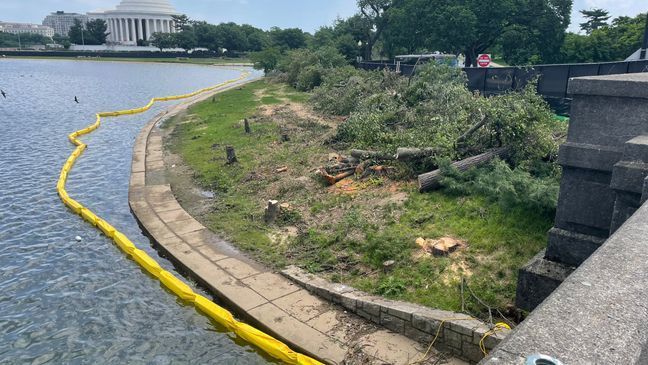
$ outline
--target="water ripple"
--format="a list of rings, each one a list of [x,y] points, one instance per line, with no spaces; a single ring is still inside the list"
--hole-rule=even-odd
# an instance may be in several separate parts
[[[121,253],[109,240],[66,209],[57,198],[55,188],[59,170],[73,148],[66,139],[67,134],[93,123],[95,112],[139,107],[155,96],[184,93],[237,77],[239,72],[195,66],[98,62],[15,60],[0,60],[0,85],[8,94],[8,98],[0,101],[0,263],[0,362],[4,364],[43,364],[47,363],[86,364],[176,364],[180,363],[263,364],[269,361],[248,346],[239,344],[190,307],[184,307]],[[90,146],[69,177],[68,192],[111,222],[151,255],[157,255],[129,212],[127,197],[132,145],[143,124],[165,106],[156,105],[151,111],[142,115],[106,120],[101,129],[82,139]],[[160,259],[165,269],[173,271],[172,264]],[[80,104],[73,103],[74,96],[79,96]],[[80,243],[75,240],[76,235],[84,238]]]

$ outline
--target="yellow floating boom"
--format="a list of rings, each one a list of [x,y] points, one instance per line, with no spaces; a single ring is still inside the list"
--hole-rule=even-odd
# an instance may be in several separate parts
[[[139,249],[124,235],[107,222],[80,203],[70,197],[65,188],[68,176],[75,163],[85,150],[87,146],[77,138],[88,134],[99,128],[103,117],[115,117],[125,115],[142,113],[149,110],[156,102],[185,99],[240,81],[248,77],[249,73],[245,72],[239,77],[211,87],[204,88],[188,94],[154,98],[146,105],[140,108],[119,111],[96,113],[96,122],[88,127],[72,133],[68,136],[71,143],[77,146],[63,166],[56,186],[58,194],[65,205],[73,211],[113,240],[118,247],[149,273],[155,277],[167,288],[180,298],[191,303],[204,314],[251,344],[256,346],[272,357],[282,361],[287,364],[304,365],[312,365],[321,364],[319,361],[291,350],[286,344],[244,323],[237,321],[230,312],[219,306],[209,299],[196,293],[186,284],[160,266],[156,260],[149,256],[146,252]]]

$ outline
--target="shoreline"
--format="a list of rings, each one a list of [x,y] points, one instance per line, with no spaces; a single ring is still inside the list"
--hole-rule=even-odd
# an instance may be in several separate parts
[[[138,137],[135,145],[129,195],[131,210],[146,235],[150,237],[155,247],[203,287],[225,303],[244,319],[282,340],[297,350],[331,364],[337,364],[358,355],[358,350],[367,359],[381,363],[408,364],[412,359],[424,356],[427,344],[423,344],[378,326],[310,293],[283,276],[241,256],[230,244],[225,242],[198,222],[181,207],[165,178],[161,132],[155,127],[162,121],[176,115],[200,100],[195,100],[155,118],[146,125]],[[211,93],[205,99],[215,94]]]
[[[67,57],[61,56],[4,56],[4,58],[0,52],[0,60],[30,60],[53,61],[76,61],[99,62],[139,63],[144,64],[148,63],[167,64],[196,65],[194,66],[216,66],[239,67],[252,67],[254,63],[248,62],[192,62],[192,60],[217,60],[219,59],[203,58],[188,58],[186,61],[175,58],[152,58],[150,59],[138,57],[90,57],[75,57],[71,56]]]

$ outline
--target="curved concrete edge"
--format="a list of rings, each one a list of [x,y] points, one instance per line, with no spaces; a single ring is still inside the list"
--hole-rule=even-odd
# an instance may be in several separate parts
[[[241,83],[222,88],[169,109],[153,118],[142,130],[135,142],[129,190],[129,203],[132,211],[144,231],[158,247],[165,254],[184,271],[248,322],[277,337],[296,350],[330,364],[342,364],[348,355],[360,351],[381,363],[396,364],[409,364],[422,356],[425,348],[416,342],[394,332],[377,329],[361,318],[348,315],[344,310],[314,296],[282,276],[271,272],[252,261],[244,258],[185,211],[174,197],[170,185],[166,185],[161,133],[154,127],[160,122],[215,94],[242,85]]]
[[[482,360],[484,356],[479,347],[479,343],[486,333],[491,330],[490,326],[479,320],[468,315],[442,310],[434,309],[407,302],[389,300],[368,294],[347,285],[331,283],[324,279],[309,273],[295,266],[291,266],[280,272],[285,276],[311,292],[334,303],[341,305],[349,311],[395,332],[401,333],[410,338],[425,343],[430,343],[436,335],[438,330],[439,335],[434,346],[443,351],[448,351],[459,358],[476,363]],[[485,338],[484,345],[487,350],[491,350],[510,334],[510,330],[501,330]]]

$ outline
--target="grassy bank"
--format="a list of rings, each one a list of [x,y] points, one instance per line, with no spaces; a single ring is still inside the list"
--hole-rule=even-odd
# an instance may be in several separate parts
[[[208,65],[233,64],[248,64],[250,63],[249,59],[237,58],[133,58],[111,57],[54,57],[44,56],[40,57],[36,56],[27,56],[21,57],[13,56],[8,56],[9,59],[28,59],[51,60],[72,60],[95,61],[103,61],[138,62],[174,63]]]
[[[326,118],[315,114],[304,104],[308,96],[282,84],[259,81],[220,95],[191,109],[188,115],[171,122],[175,128],[168,141],[171,151],[179,154],[192,170],[196,184],[215,193],[215,199],[207,214],[201,218],[209,227],[268,265],[278,268],[294,264],[323,275],[334,281],[346,283],[369,292],[439,308],[458,311],[461,307],[460,283],[463,278],[480,298],[494,307],[505,309],[514,301],[517,270],[544,246],[551,219],[537,212],[520,209],[507,209],[478,195],[461,196],[442,192],[419,194],[413,182],[377,176],[361,180],[347,179],[328,187],[315,172],[333,156],[348,151],[336,151],[328,142],[342,119]],[[416,243],[418,237],[429,239],[452,237],[466,243],[464,248],[446,257],[436,257],[425,253]],[[275,225],[266,225],[263,218],[265,205],[270,198],[287,204]],[[227,166],[224,151],[226,145],[235,147],[239,163]],[[486,309],[471,298],[466,297],[466,307],[474,314],[483,314]],[[247,136],[243,130],[243,118],[249,118],[253,133]],[[383,262],[395,260],[393,269],[383,270]],[[279,142],[282,132],[290,135],[290,142]]]

